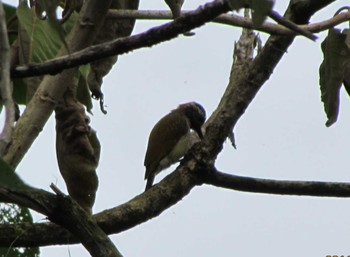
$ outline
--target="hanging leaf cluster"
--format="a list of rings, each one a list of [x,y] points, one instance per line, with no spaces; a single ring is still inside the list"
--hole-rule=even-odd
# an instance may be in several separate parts
[[[324,59],[319,69],[321,97],[327,117],[326,126],[330,126],[336,122],[339,114],[340,96],[340,90],[343,84],[346,91],[350,94],[350,33],[349,29],[341,30],[333,28],[328,30],[328,34],[324,41],[322,42],[321,47],[324,57]]]

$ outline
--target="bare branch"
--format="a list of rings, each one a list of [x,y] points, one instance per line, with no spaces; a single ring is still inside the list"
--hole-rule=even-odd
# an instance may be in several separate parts
[[[269,15],[272,19],[276,21],[283,26],[266,22],[260,26],[255,26],[251,19],[247,19],[233,14],[223,14],[214,19],[213,22],[236,26],[241,27],[245,27],[246,22],[248,21],[251,27],[248,28],[252,29],[261,30],[266,32],[266,27],[270,28],[271,24],[276,29],[282,28],[285,29],[284,32],[291,32],[294,34],[296,33],[304,36],[312,40],[317,39],[313,34],[306,29],[300,26],[298,26],[282,17],[275,11],[271,11]],[[107,16],[118,19],[124,18],[145,19],[173,19],[171,12],[167,11],[146,11],[124,10],[110,10]],[[182,15],[188,13],[188,11],[181,11]]]
[[[5,13],[3,7],[2,1],[0,0],[0,59],[0,97],[5,109],[5,120],[3,128],[0,134],[0,156],[3,156],[7,146],[11,139],[14,124],[15,120],[15,105],[12,96],[12,85],[10,79],[10,62],[11,58],[10,53],[10,48],[7,33],[6,18]]]
[[[213,22],[226,25],[239,27],[251,29],[276,35],[297,35],[294,31],[287,28],[278,24],[273,23],[266,21],[260,26],[254,26],[252,20],[231,13],[229,14],[221,14],[216,18],[211,21]],[[107,16],[117,19],[122,19],[131,18],[145,20],[172,20],[172,15],[170,11],[156,11],[134,10],[110,10]],[[311,24],[305,25],[298,25],[301,29],[306,30],[312,33],[318,33],[338,25],[342,23],[350,20],[350,11],[342,12],[331,18],[323,21]],[[182,15],[189,13],[191,11],[182,11]]]
[[[93,216],[104,232],[108,234],[121,232],[147,221],[152,218],[156,217],[171,206],[175,205],[179,201],[189,193],[194,186],[202,183],[194,170],[198,168],[194,162],[190,160],[190,162],[183,165],[184,167],[179,168],[145,193],[140,194],[126,203],[112,209],[104,211]],[[29,233],[17,234],[11,229],[11,234],[1,229],[9,228],[9,225],[0,226],[0,246],[7,246],[13,242],[13,246],[23,246],[46,245],[74,243],[79,243],[79,239],[68,231],[53,224],[34,224],[29,227],[26,223],[25,228]],[[1,189],[0,192],[0,200],[4,200],[1,196]],[[14,230],[20,233],[20,230]],[[45,237],[41,236],[45,233]],[[14,239],[11,242],[10,238]],[[20,226],[14,227],[19,228]]]
[[[276,12],[275,11],[271,11],[269,14],[269,17],[276,21],[277,23],[286,27],[297,33],[306,37],[314,41],[318,38],[310,32],[290,21],[285,19]]]
[[[130,37],[117,39],[107,43],[92,46],[82,51],[74,53],[68,56],[57,58],[51,61],[39,64],[30,64],[14,68],[11,72],[12,78],[35,76],[46,74],[55,74],[65,69],[88,63],[100,59],[111,56],[124,54],[136,49],[144,47],[149,47],[162,42],[175,38],[179,35],[189,31],[197,27],[201,26],[210,21],[222,13],[229,11],[229,9],[225,1],[220,0],[216,0],[201,7],[173,21],[158,27],[153,28],[145,32]]]
[[[315,181],[287,181],[268,179],[262,179],[228,174],[217,171],[213,171],[208,173],[204,183],[223,188],[254,193],[262,193],[286,195],[312,196],[323,197],[350,197],[350,183],[323,182]]]
[[[183,167],[178,169],[148,191],[121,205],[112,209],[106,210],[94,216],[98,225],[108,234],[119,233],[129,229],[157,216],[165,210],[176,203],[189,193],[193,187],[202,183],[224,188],[254,193],[262,193],[292,195],[298,195],[322,197],[350,197],[350,183],[321,182],[301,181],[285,181],[245,177],[227,174],[215,170],[210,168],[206,170],[202,169],[196,172],[189,170],[191,163],[187,163],[187,168]],[[70,244],[79,243],[78,239],[67,231],[51,223],[46,223],[42,224],[36,224],[0,225],[0,247],[9,246],[13,241],[13,246],[41,246],[57,244],[66,244],[68,241]],[[44,237],[40,236],[43,234],[47,235]]]
[[[106,43],[90,47],[81,51],[73,53],[68,56],[64,56],[39,64],[31,64],[23,66],[17,66],[11,70],[11,77],[14,78],[37,76],[47,74],[54,74],[65,69],[89,63],[89,62],[115,55],[121,55],[140,48],[150,46],[148,41],[142,43],[136,44],[137,40],[145,41],[150,40],[155,41],[151,44],[156,44],[172,38],[165,37],[156,41],[151,37],[156,36],[155,32],[162,33],[163,30],[177,30],[176,36],[182,33],[178,28],[179,25],[177,21],[172,22],[158,27],[143,33],[126,38],[116,40]],[[266,22],[260,26],[254,26],[252,20],[232,14],[223,14],[212,20],[218,23],[252,29],[276,35],[283,35],[296,36],[295,32],[277,24]],[[150,19],[171,19],[172,15],[170,11],[147,11],[125,10],[111,10],[108,15],[120,19],[127,18]],[[350,11],[338,14],[330,19],[317,23],[306,25],[299,25],[303,30],[307,30],[313,33],[318,33],[350,20]],[[193,11],[184,11],[183,14],[192,15]]]
[[[62,193],[58,193],[56,196],[43,190],[35,189],[24,185],[14,189],[0,188],[0,201],[13,203],[36,210],[43,214],[48,216],[49,219],[72,233],[83,244],[93,257],[120,257],[122,256],[108,237],[101,229],[90,215],[86,212],[72,199]],[[58,192],[57,188],[54,189]]]

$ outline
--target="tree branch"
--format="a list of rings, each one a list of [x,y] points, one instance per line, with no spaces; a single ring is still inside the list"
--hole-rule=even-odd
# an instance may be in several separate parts
[[[272,35],[268,40],[260,52],[252,62],[242,65],[238,62],[233,64],[231,71],[229,84],[217,108],[207,122],[206,136],[202,142],[203,144],[201,155],[202,158],[208,158],[213,161],[221,150],[224,142],[231,133],[235,125],[239,119],[253,100],[255,96],[262,86],[268,79],[288,48],[294,40],[294,36],[278,36]],[[306,23],[317,10],[334,1],[335,0],[310,0],[308,1],[302,1],[302,5],[299,0],[294,4],[290,5],[284,17],[295,23]]]
[[[317,37],[307,30],[306,30],[300,26],[299,26],[294,23],[289,21],[290,20],[285,19],[276,12],[272,10],[269,14],[269,17],[274,20],[279,24],[284,26],[297,33],[298,34],[302,35],[314,41],[318,38]]]
[[[100,228],[92,217],[87,213],[74,201],[69,197],[63,194],[55,187],[57,194],[56,196],[43,190],[35,189],[24,185],[14,189],[0,188],[0,200],[4,202],[14,203],[37,211],[47,216],[52,221],[64,228],[72,233],[85,247],[93,257],[120,257],[122,256],[108,237]]]
[[[139,195],[132,199],[128,202],[117,207],[107,210],[93,216],[98,224],[106,234],[117,233],[126,230],[160,215],[163,211],[174,205],[190,192],[195,185],[201,184],[199,177],[194,171],[197,167],[193,161],[190,161],[190,168],[184,165],[168,176],[155,186],[150,189],[146,192]],[[11,226],[8,224],[4,226],[0,225],[0,247],[12,245],[13,246],[31,246],[38,245],[42,246],[47,245],[74,243],[79,243],[79,239],[68,231],[53,224],[27,224]],[[35,207],[35,210],[43,212],[34,205],[28,206],[29,207]],[[8,199],[1,198],[1,189],[0,191],[0,200],[8,201]],[[25,233],[20,229],[26,229]],[[51,203],[56,202],[50,200]]]
[[[223,173],[210,168],[201,170],[196,172],[183,167],[170,174],[150,190],[119,206],[112,209],[106,210],[94,216],[98,225],[102,228],[105,233],[110,234],[119,233],[129,229],[157,216],[165,210],[176,203],[189,193],[194,186],[203,183],[223,188],[254,193],[261,193],[310,196],[323,197],[350,197],[350,183],[321,182],[301,181],[284,181],[237,176]],[[9,225],[11,224],[0,225],[0,247],[7,247],[12,244],[17,247],[41,246],[59,244],[70,244],[79,243],[78,239],[66,230],[52,223],[45,223],[41,224],[21,224]],[[47,236],[42,237],[43,233]]]
[[[290,195],[309,196],[324,197],[350,197],[350,183],[323,182],[315,181],[285,181],[269,179],[263,179],[240,176],[228,174],[217,171],[213,171],[208,173],[204,183],[218,187],[235,190],[254,193],[264,193],[271,194]]]
[[[246,28],[255,30],[271,34],[278,35],[287,35],[291,36],[296,35],[296,32],[278,24],[273,23],[266,21],[260,26],[255,26],[251,19],[245,18],[231,13],[229,14],[221,14],[216,18],[212,20],[212,22],[231,26]],[[128,10],[110,10],[108,13],[108,17],[119,19],[126,19],[130,18],[142,20],[173,20],[172,13],[169,11],[162,11]],[[311,24],[304,25],[297,26],[312,33],[318,33],[350,20],[350,12],[348,11],[339,14],[329,19],[319,22]],[[182,11],[182,15],[189,13],[191,11]]]
[[[3,7],[2,1],[0,0],[0,61],[0,98],[5,109],[5,120],[3,128],[0,134],[0,156],[3,156],[7,146],[11,140],[12,133],[15,120],[15,105],[12,96],[12,86],[10,78],[10,61],[11,57],[10,52],[10,47],[7,34],[6,17]]]
[[[30,64],[12,69],[11,73],[11,77],[14,78],[43,75],[44,74],[55,74],[65,69],[88,63],[96,60],[115,55],[119,55],[127,53],[133,50],[145,47],[149,47],[162,42],[175,38],[179,35],[189,31],[195,28],[203,25],[223,13],[229,11],[229,9],[225,1],[221,0],[217,0],[200,7],[196,10],[192,11],[176,20],[160,26],[151,29],[146,32],[124,38],[120,38],[107,43],[96,45],[79,52],[72,51],[71,55],[54,59],[41,64]]]
[[[165,29],[171,24],[177,24],[177,20],[168,24],[163,25],[149,31],[128,38],[120,39],[98,45],[93,46],[78,52],[75,52],[70,55],[63,56],[43,63],[14,67],[11,71],[11,78],[17,78],[44,75],[47,74],[54,74],[64,69],[70,68],[89,63],[89,62],[115,55],[121,55],[140,48],[150,46],[143,44],[135,45],[135,40],[145,40],[152,35],[147,34],[155,30],[160,30]],[[254,26],[252,20],[232,14],[222,14],[213,20],[213,22],[261,31],[274,35],[297,36],[295,32],[280,25],[266,22],[260,26]],[[172,19],[172,15],[170,11],[148,11],[126,10],[113,10],[109,12],[109,16],[118,19],[134,18],[141,19]],[[350,11],[337,15],[327,20],[320,22],[307,25],[299,25],[299,27],[312,33],[318,33],[350,20]],[[193,11],[184,11],[183,15],[192,15]],[[153,43],[156,44],[168,40],[168,37]],[[170,29],[178,30],[179,27],[174,25]],[[127,48],[132,42],[133,48]],[[181,34],[181,31],[177,31],[177,35]]]

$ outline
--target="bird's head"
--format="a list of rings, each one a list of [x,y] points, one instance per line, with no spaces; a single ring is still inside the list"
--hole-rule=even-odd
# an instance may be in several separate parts
[[[204,123],[206,119],[206,113],[204,108],[199,104],[195,102],[191,102],[189,103],[181,104],[178,108],[183,110],[185,114],[189,120],[191,129],[193,129],[198,135],[202,140],[203,136],[201,128]]]

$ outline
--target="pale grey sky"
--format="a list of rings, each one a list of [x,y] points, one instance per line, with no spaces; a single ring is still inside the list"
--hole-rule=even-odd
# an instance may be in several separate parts
[[[120,57],[118,63],[105,79],[103,87],[108,114],[101,114],[96,103],[92,119],[92,127],[97,130],[103,148],[98,172],[100,183],[94,210],[96,212],[121,204],[142,192],[145,186],[143,160],[149,133],[154,124],[178,104],[194,100],[202,104],[210,115],[217,105],[227,84],[232,61],[233,42],[239,38],[241,29],[215,24],[209,24],[197,30],[195,37],[183,37],[146,49],[142,49]],[[328,255],[349,255],[350,225],[348,215],[350,211],[349,200],[327,198],[284,196],[244,193],[207,186],[202,186],[195,189],[179,203],[151,221],[123,233],[111,236],[117,247],[126,257],[150,256],[157,257],[228,256],[297,256],[324,257]],[[318,80],[318,69],[322,59],[320,44],[325,36],[323,32],[315,43],[299,36],[272,75],[270,80],[265,84],[236,126],[235,132],[237,147],[236,151],[227,143],[217,162],[218,169],[229,173],[253,177],[298,180],[350,181],[349,160],[350,103],[345,91],[341,92],[341,108],[338,122],[328,129],[324,125],[326,119],[320,99]],[[65,186],[57,168],[55,153],[54,118],[51,119],[19,167],[19,174],[32,185],[48,190],[51,182],[57,183],[58,187],[65,190]],[[76,257],[88,256],[87,250],[80,246],[42,247],[42,256],[51,257],[70,255]],[[319,21],[331,17],[340,6],[348,4],[348,1],[338,1],[313,17],[311,21]],[[167,9],[163,1],[141,1],[140,9]],[[138,21],[134,33],[138,33],[166,21]],[[193,0],[185,2],[184,9],[191,9],[206,1]],[[278,1],[276,9],[282,13],[288,1]],[[175,166],[168,169],[157,177],[157,181],[174,170]],[[36,220],[40,222],[41,216],[35,215]],[[264,41],[266,36],[260,33]]]

